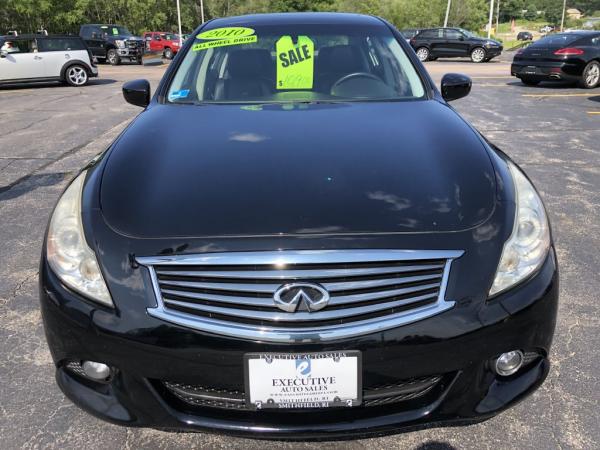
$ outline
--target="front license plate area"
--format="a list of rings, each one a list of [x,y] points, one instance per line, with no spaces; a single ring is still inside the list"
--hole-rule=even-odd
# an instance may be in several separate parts
[[[245,354],[245,379],[247,407],[259,410],[266,409],[304,409],[342,407],[352,407],[362,404],[362,364],[360,351],[341,351],[333,352],[290,354],[264,353]]]

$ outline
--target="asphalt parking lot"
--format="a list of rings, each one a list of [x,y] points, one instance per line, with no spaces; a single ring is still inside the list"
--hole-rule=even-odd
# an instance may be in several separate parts
[[[509,56],[487,64],[475,64],[465,61],[439,61],[427,63],[427,68],[438,83],[445,72],[463,72],[473,77],[473,94],[452,104],[461,114],[527,170],[541,192],[551,217],[561,272],[561,301],[549,380],[534,395],[516,407],[487,422],[464,428],[437,428],[374,439],[345,442],[309,443],[270,443],[197,433],[186,434],[118,427],[97,420],[70,403],[55,386],[52,362],[46,344],[38,308],[37,289],[37,267],[43,235],[50,211],[65,184],[83,164],[106,147],[140,110],[123,102],[120,90],[124,80],[147,77],[155,88],[165,67],[100,66],[101,77],[82,89],[53,85],[0,88],[0,436],[0,448],[100,448],[184,448],[286,448],[519,449],[591,449],[600,447],[600,394],[598,388],[600,381],[600,279],[600,88],[588,91],[569,86],[543,84],[538,87],[525,87],[509,75]],[[177,132],[177,124],[165,124],[165,133]]]

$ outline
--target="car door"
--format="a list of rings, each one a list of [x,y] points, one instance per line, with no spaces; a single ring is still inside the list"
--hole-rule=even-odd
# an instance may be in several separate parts
[[[87,54],[84,43],[81,39],[68,37],[62,37],[60,38],[44,38],[38,39],[38,49],[39,53],[44,59],[44,64],[45,76],[51,78],[61,77],[62,73],[62,69],[69,61],[78,59],[85,61]]]
[[[4,81],[11,80],[18,80],[44,78],[44,61],[42,56],[37,53],[36,43],[34,39],[6,39],[4,48],[9,47],[5,44],[9,42],[12,44],[10,50],[5,57],[0,58],[0,80]]]
[[[428,35],[430,44],[430,48],[434,56],[448,56],[447,48],[445,44],[444,31],[441,27],[438,29],[431,30]]]
[[[106,58],[106,53],[104,31],[100,27],[96,26],[90,26],[86,27],[86,31],[82,37],[90,50],[94,56],[101,58]]]
[[[453,29],[445,29],[444,32],[445,50],[448,56],[457,57],[464,56],[468,54],[468,45],[465,41],[465,37],[460,31]]]

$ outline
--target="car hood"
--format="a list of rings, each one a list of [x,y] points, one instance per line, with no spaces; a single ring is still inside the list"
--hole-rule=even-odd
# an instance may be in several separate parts
[[[437,101],[423,101],[331,104],[237,105],[154,105],[141,114],[114,145],[104,169],[100,193],[100,205],[105,220],[114,230],[126,235],[144,238],[249,235],[417,232],[459,231],[473,227],[485,221],[494,210],[495,180],[493,167],[482,140],[450,107]]]

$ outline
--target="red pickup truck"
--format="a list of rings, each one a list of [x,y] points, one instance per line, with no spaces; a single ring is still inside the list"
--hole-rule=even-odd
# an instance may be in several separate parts
[[[146,51],[149,52],[161,53],[167,59],[172,59],[179,50],[180,48],[180,42],[179,37],[177,34],[165,32],[145,32],[143,36],[146,43]]]

